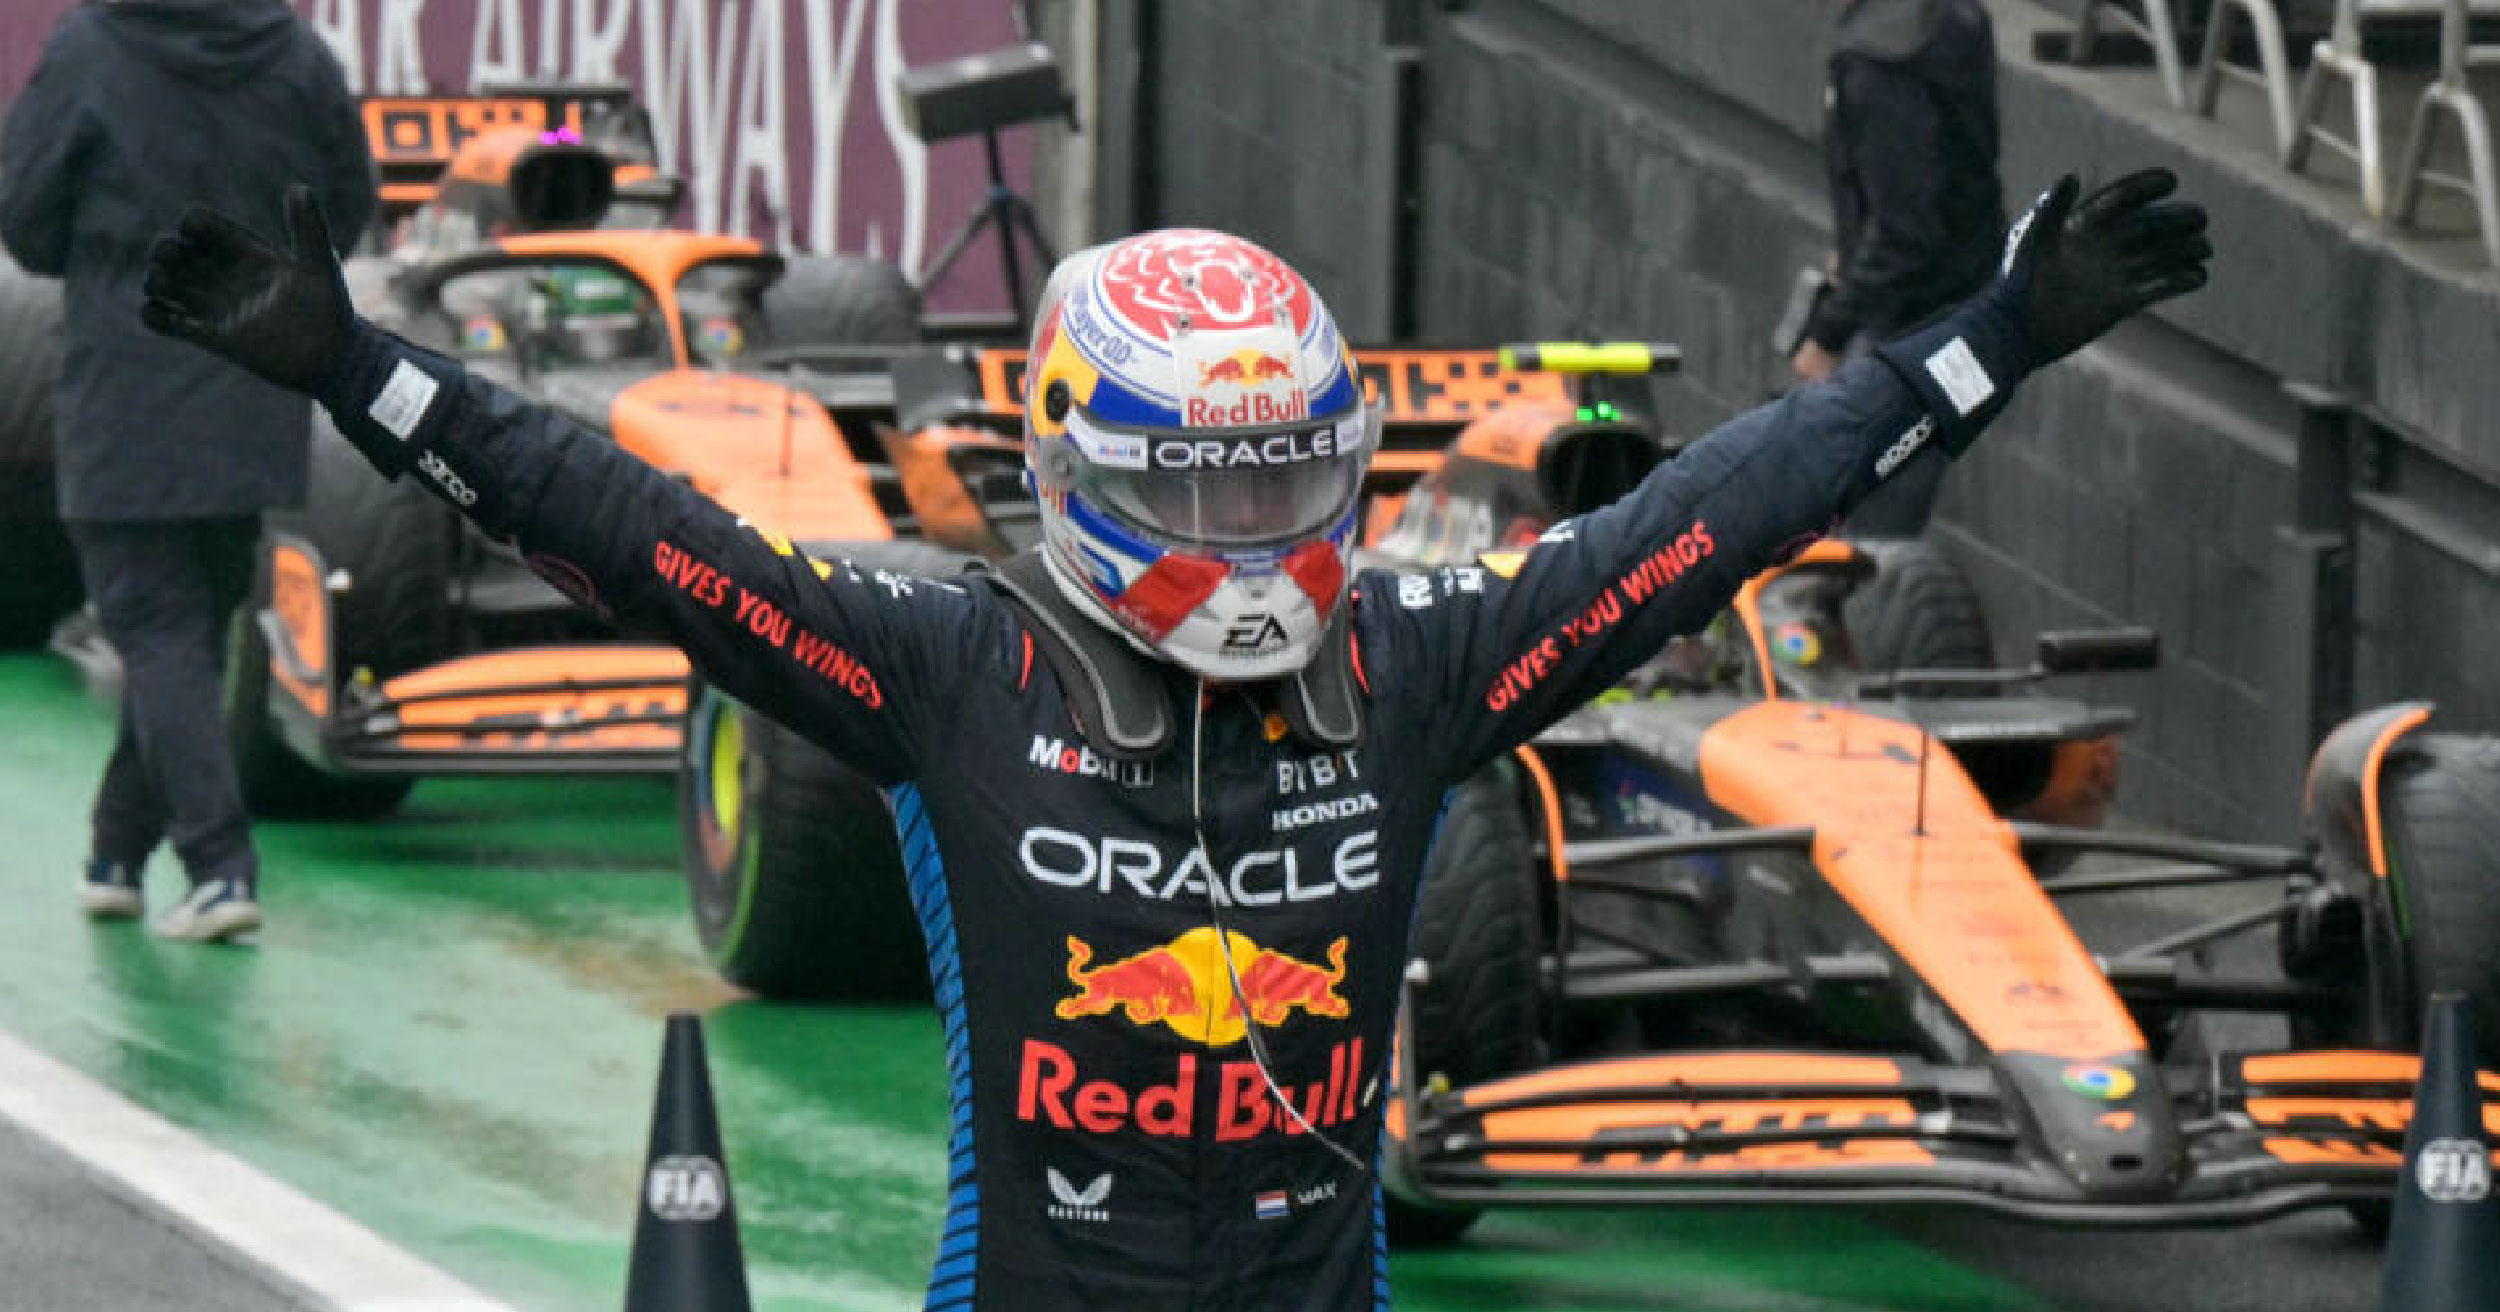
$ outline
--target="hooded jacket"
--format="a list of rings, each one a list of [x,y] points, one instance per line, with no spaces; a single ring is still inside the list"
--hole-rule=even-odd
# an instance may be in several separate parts
[[[1825,140],[1839,267],[1834,289],[1808,326],[1808,336],[1829,350],[1841,352],[1861,333],[1878,342],[1896,337],[1987,283],[2001,244],[2005,218],[1999,179],[1994,37],[1988,14],[1978,0],[1852,0],[1840,19],[1839,40],[1831,60]]]
[[[176,519],[241,514],[298,503],[303,495],[309,415],[305,402],[141,326],[137,315],[148,244],[196,203],[238,216],[273,238],[282,236],[281,195],[293,181],[313,185],[341,241],[351,241],[370,220],[375,202],[373,170],[356,109],[336,60],[282,0],[88,0],[61,21],[0,136],[0,240],[25,269],[65,279],[64,366],[55,404],[61,512],[74,520]]]

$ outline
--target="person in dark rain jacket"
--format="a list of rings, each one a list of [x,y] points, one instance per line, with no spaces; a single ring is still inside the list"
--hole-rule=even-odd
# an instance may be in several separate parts
[[[1809,321],[1792,363],[1799,378],[1814,382],[1830,375],[1841,361],[1902,335],[1986,285],[2005,220],[1999,179],[1994,35],[1981,0],[1844,0],[1828,86],[1825,140],[1835,235],[1832,288]],[[1875,534],[1916,534],[1924,525],[1942,470],[1930,465],[1920,478],[1897,481],[1852,516],[1852,528]]]
[[[306,482],[309,404],[219,360],[150,334],[135,322],[149,241],[189,206],[208,203],[270,233],[280,230],[279,196],[286,182],[310,181],[344,239],[363,229],[375,207],[373,170],[357,111],[335,58],[283,0],[90,0],[70,12],[51,36],[31,81],[11,108],[0,148],[0,239],[24,268],[65,282],[65,362],[55,403],[59,501],[97,617],[127,672],[120,730],[95,803],[93,845],[80,896],[90,915],[131,917],[142,912],[141,871],[154,849],[170,840],[192,880],[192,892],[157,928],[175,938],[224,939],[258,927],[257,860],[220,713],[223,652],[230,614],[249,591],[260,512],[301,502]]]

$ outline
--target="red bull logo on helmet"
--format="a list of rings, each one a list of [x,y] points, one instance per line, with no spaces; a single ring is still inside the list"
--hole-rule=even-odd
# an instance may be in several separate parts
[[[1201,381],[1197,392],[1184,398],[1181,416],[1190,427],[1251,427],[1300,422],[1310,417],[1309,397],[1291,379],[1289,367],[1281,367],[1282,385],[1264,385],[1258,380],[1278,374],[1243,375],[1242,357],[1258,356],[1258,369],[1284,365],[1282,361],[1253,352],[1239,352],[1201,368],[1223,371],[1213,379]]]
[[[1206,388],[1222,383],[1242,386],[1279,380],[1292,381],[1295,371],[1289,361],[1262,351],[1244,349],[1199,364],[1199,387]]]
[[[1327,948],[1325,967],[1261,947],[1244,934],[1201,926],[1166,944],[1114,961],[1095,964],[1093,947],[1081,938],[1069,936],[1066,975],[1076,991],[1057,1005],[1056,1015],[1065,1021],[1117,1012],[1134,1025],[1162,1024],[1182,1037],[1220,1048],[1243,1040],[1251,1022],[1272,1029],[1283,1025],[1296,1010],[1325,1019],[1345,1019],[1351,1010],[1337,990],[1344,978],[1348,938],[1339,935]]]
[[[1181,420],[1191,428],[1236,428],[1295,423],[1310,418],[1310,403],[1296,358],[1300,346],[1277,324],[1257,331],[1180,335],[1173,343],[1173,363],[1179,374]]]

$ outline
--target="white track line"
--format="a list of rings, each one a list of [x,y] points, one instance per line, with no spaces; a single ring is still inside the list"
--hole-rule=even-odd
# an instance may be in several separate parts
[[[236,1254],[300,1296],[344,1312],[512,1312],[508,1305],[479,1293],[368,1229],[25,1044],[0,1032],[0,1115],[57,1146],[97,1174],[107,1186],[147,1204],[198,1236]]]

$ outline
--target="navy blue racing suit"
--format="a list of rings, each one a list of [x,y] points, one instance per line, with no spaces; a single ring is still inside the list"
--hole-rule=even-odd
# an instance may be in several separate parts
[[[889,787],[944,1026],[953,1115],[948,1206],[927,1305],[947,1309],[1360,1309],[1388,1304],[1375,1172],[1402,964],[1420,870],[1445,790],[1719,612],[1745,578],[1823,531],[1886,471],[1964,442],[1978,422],[1911,370],[1873,359],[1730,424],[1660,468],[1620,503],[1558,526],[1523,557],[1417,574],[1360,573],[1349,604],[1367,727],[1352,751],[1316,751],[1284,732],[1267,688],[1166,681],[1180,732],[1161,758],[1124,764],[1093,753],[1013,602],[972,581],[901,577],[798,553],[575,422],[362,325],[321,396],[344,432],[387,472],[412,472],[494,534],[514,538],[541,573],[626,628],[678,642],[709,680]],[[1244,1042],[1253,1025],[1295,1118],[1281,1109]],[[1193,839],[1193,774],[1203,767],[1203,851]],[[1978,360],[2008,357],[1973,320]]]

